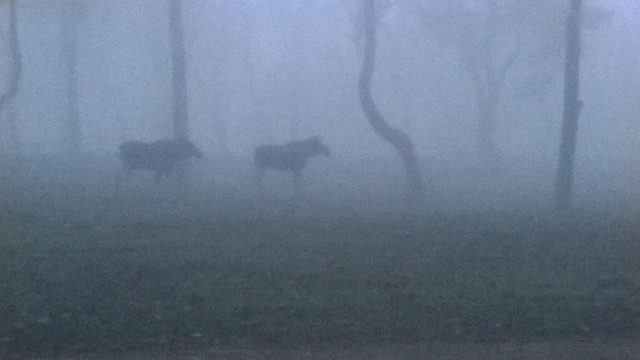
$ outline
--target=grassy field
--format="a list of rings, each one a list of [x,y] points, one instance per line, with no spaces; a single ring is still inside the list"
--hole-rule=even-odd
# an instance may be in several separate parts
[[[112,197],[112,167],[91,166],[80,170],[46,159],[37,159],[4,181],[2,196],[0,275],[2,330],[0,355],[4,358],[27,351],[52,354],[168,346],[206,345],[239,347],[272,345],[294,347],[324,343],[381,344],[435,341],[494,344],[567,338],[614,339],[637,336],[640,331],[640,216],[623,202],[595,197],[581,199],[572,212],[558,213],[533,197],[534,193],[498,192],[461,186],[415,200],[397,191],[376,192],[373,185],[361,186],[369,191],[355,192],[353,184],[342,189],[309,179],[308,190],[296,196],[286,189],[258,195],[248,181],[233,181],[244,169],[224,178],[196,172],[192,191],[175,192],[166,184],[154,189],[145,186],[149,178],[135,177],[121,197]],[[277,177],[266,188],[273,190],[282,188]]]

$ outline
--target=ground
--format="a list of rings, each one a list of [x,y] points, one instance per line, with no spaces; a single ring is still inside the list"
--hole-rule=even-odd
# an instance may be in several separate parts
[[[251,182],[230,181],[214,188],[208,181],[196,182],[192,191],[174,193],[170,187],[152,187],[148,178],[135,179],[118,199],[112,197],[113,184],[101,165],[78,174],[48,159],[14,175],[1,189],[0,232],[0,359],[377,359],[638,359],[640,338],[640,221],[637,209],[616,198],[582,197],[570,212],[554,212],[529,188],[499,189],[468,187],[448,183],[451,189],[414,201],[397,192],[370,192],[331,187],[332,182],[307,183],[304,193],[287,192],[288,178],[281,184],[266,182],[267,194],[252,194]]]
[[[353,345],[332,343],[289,349],[263,347],[248,349],[223,349],[211,347],[184,349],[168,349],[158,348],[105,353],[83,353],[66,356],[34,356],[33,359],[68,360],[74,359],[97,360],[117,359],[128,360],[154,359],[159,360],[169,359],[192,360],[208,359],[215,360],[330,360],[380,360],[384,359],[405,360],[415,359],[426,360],[460,360],[522,360],[537,359],[554,360],[559,359],[604,360],[627,360],[640,359],[640,338],[626,338],[603,340],[571,339],[523,343],[482,344],[441,342],[371,345]],[[17,359],[26,357],[13,357]]]

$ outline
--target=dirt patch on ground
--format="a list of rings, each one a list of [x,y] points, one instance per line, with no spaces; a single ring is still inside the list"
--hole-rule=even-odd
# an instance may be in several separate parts
[[[403,344],[353,345],[332,343],[291,349],[266,347],[250,349],[226,349],[211,347],[180,349],[158,348],[142,350],[130,350],[125,352],[93,353],[85,353],[62,356],[37,356],[21,354],[10,358],[17,359],[31,358],[36,359],[68,360],[75,359],[97,360],[116,359],[132,360],[151,359],[174,359],[197,360],[203,359],[222,360],[270,360],[281,359],[324,360],[355,359],[360,360],[395,359],[399,360],[408,359],[464,359],[468,360],[481,359],[499,360],[504,359],[516,360],[539,359],[553,360],[558,359],[615,360],[640,359],[640,336],[635,338],[611,340],[575,339],[525,343],[481,344],[450,342],[439,342]]]

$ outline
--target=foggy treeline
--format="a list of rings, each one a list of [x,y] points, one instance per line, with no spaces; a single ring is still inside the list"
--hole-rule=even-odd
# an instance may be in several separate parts
[[[511,173],[526,169],[553,185],[558,159],[564,90],[565,33],[570,1],[374,1],[377,38],[370,93],[378,112],[390,126],[405,134],[417,158],[426,189],[436,186],[440,175],[470,168]],[[322,1],[194,1],[181,3],[182,36],[185,55],[186,109],[189,137],[214,163],[220,156],[250,163],[253,149],[263,143],[282,143],[318,135],[334,151],[325,164],[385,164],[405,183],[400,156],[371,127],[361,108],[357,87],[366,43],[366,18],[362,1],[328,0]],[[75,154],[114,156],[120,143],[130,140],[150,141],[174,136],[175,98],[170,11],[178,1],[124,1],[2,1],[1,61],[3,93],[11,94],[3,105],[1,141],[3,154]],[[588,192],[611,188],[629,190],[633,187],[639,111],[639,50],[634,40],[639,32],[638,11],[631,1],[584,1],[582,12],[580,111],[575,158],[575,182]],[[14,18],[19,62],[12,57]],[[14,81],[12,69],[19,69],[19,82]]]

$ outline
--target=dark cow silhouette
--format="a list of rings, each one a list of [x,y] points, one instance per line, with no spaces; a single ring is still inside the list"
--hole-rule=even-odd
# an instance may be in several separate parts
[[[256,181],[261,188],[265,170],[269,168],[280,171],[290,171],[293,175],[294,185],[298,188],[302,175],[302,171],[311,157],[322,154],[326,156],[330,155],[330,151],[328,147],[322,143],[319,137],[315,136],[301,141],[294,141],[281,145],[261,145],[256,148],[254,154],[254,159],[256,170]]]
[[[122,170],[115,188],[117,192],[121,182],[129,177],[132,171],[137,169],[151,171],[155,172],[154,179],[156,184],[161,180],[162,176],[170,173],[179,162],[189,160],[191,157],[202,158],[202,153],[194,144],[187,140],[176,140],[164,139],[149,143],[137,141],[132,141],[124,142],[119,148],[119,155],[122,165]]]

